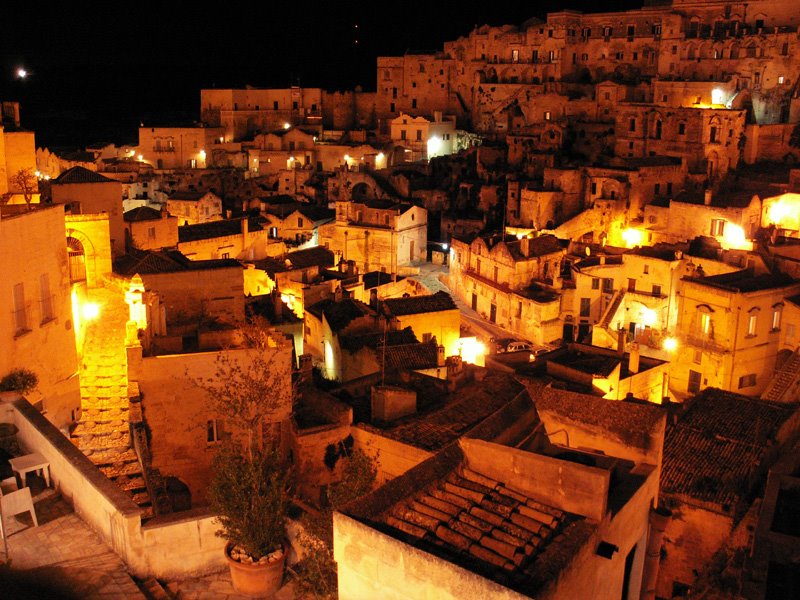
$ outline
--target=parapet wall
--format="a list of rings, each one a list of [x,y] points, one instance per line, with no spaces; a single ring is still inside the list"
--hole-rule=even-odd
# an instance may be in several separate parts
[[[225,540],[214,535],[217,527],[213,516],[201,510],[194,510],[154,519],[143,525],[141,519],[142,511],[129,496],[108,479],[57,429],[24,398],[15,393],[0,394],[0,422],[14,423],[18,427],[17,439],[24,452],[39,452],[49,461],[52,485],[72,504],[75,511],[126,563],[131,571],[139,577],[180,578],[222,569],[225,563],[223,552]]]

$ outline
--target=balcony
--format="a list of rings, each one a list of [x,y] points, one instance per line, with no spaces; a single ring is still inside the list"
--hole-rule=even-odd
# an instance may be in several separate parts
[[[683,340],[689,345],[705,351],[720,354],[725,354],[730,352],[730,349],[720,344],[710,337],[698,335],[686,335]]]

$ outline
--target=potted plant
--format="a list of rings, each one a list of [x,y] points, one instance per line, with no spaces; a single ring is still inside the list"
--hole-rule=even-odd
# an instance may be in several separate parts
[[[212,463],[212,478],[208,492],[210,504],[222,528],[216,534],[228,540],[225,551],[234,587],[240,593],[269,597],[280,587],[288,548],[285,526],[290,471],[280,452],[278,440],[274,438],[274,424],[289,417],[292,404],[292,382],[291,353],[277,344],[262,326],[248,326],[242,330],[243,349],[221,351],[217,356],[212,377],[194,382],[207,393],[211,415],[223,418],[230,433],[221,442]]]
[[[215,456],[213,463],[214,474],[209,490],[209,499],[222,529],[217,533],[228,540],[225,553],[234,587],[239,593],[270,596],[279,589],[282,581],[288,547],[285,541],[285,517],[288,500],[288,471],[277,450],[270,448],[257,448],[245,455],[232,443],[224,443]]]

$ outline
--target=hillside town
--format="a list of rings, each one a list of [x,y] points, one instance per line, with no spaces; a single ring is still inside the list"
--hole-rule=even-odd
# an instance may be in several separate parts
[[[123,598],[289,598],[784,599],[800,597],[800,21],[795,0],[648,0],[635,11],[586,13],[565,9],[515,25],[478,26],[429,54],[376,57],[374,91],[289,88],[200,89],[195,122],[140,123],[137,142],[105,142],[82,148],[44,148],[25,126],[25,106],[11,98],[0,103],[0,299],[0,530],[3,540],[0,580],[18,598],[32,597],[57,564],[59,585],[40,597]],[[257,589],[235,572],[277,565],[270,590]],[[280,532],[271,548],[258,541],[269,511]],[[104,559],[97,565],[83,560],[88,547]],[[274,494],[276,510],[251,503]],[[256,526],[242,514],[262,510]]]

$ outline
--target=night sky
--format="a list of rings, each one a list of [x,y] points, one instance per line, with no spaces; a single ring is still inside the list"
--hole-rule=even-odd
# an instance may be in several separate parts
[[[135,142],[138,122],[156,124],[190,121],[199,117],[199,90],[204,87],[287,87],[293,84],[330,89],[351,89],[356,85],[374,91],[376,56],[440,50],[444,41],[468,34],[475,24],[518,24],[534,16],[543,17],[549,11],[571,8],[581,10],[616,10],[639,7],[642,3],[626,0],[602,5],[588,0],[571,0],[566,4],[552,0],[536,3],[493,1],[478,9],[467,9],[467,4],[409,1],[391,5],[356,2],[298,3],[277,7],[270,3],[217,3],[213,12],[197,8],[197,4],[181,3],[187,9],[147,7],[146,3],[106,3],[89,10],[82,3],[61,3],[61,8],[35,10],[19,3],[5,12],[0,27],[1,58],[0,99],[21,101],[23,126],[37,131],[37,145],[77,147],[100,141]],[[13,73],[22,65],[31,73],[25,81],[16,80]]]

